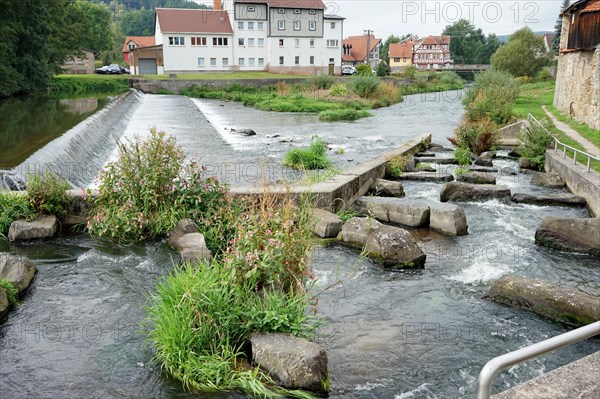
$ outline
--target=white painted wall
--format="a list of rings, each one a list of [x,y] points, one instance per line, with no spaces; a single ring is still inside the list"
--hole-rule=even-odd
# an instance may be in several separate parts
[[[233,64],[233,53],[232,49],[233,37],[231,34],[227,35],[221,34],[217,35],[211,34],[167,33],[163,33],[162,37],[163,43],[164,73],[177,72],[185,72],[226,71],[230,70]],[[207,38],[207,46],[191,46],[191,40],[192,36],[197,37],[199,36]],[[185,45],[169,45],[169,36],[185,37]],[[228,37],[228,46],[213,46],[213,37]],[[204,58],[204,66],[198,66],[198,60],[200,57]],[[216,58],[216,66],[211,66],[210,61],[211,58]],[[228,58],[228,65],[223,65],[223,58]]]
[[[234,41],[233,52],[236,66],[241,70],[256,70],[254,71],[264,70],[268,64],[268,36],[267,38],[268,26],[267,21],[249,20],[233,21]],[[263,30],[258,30],[258,22],[263,22]],[[257,65],[260,57],[265,61],[262,66]],[[240,47],[239,42],[240,38],[244,39],[244,45]],[[250,58],[254,58],[254,67],[250,66]],[[248,28],[249,22],[254,24],[253,30]],[[240,66],[239,59],[244,58],[244,65]],[[251,47],[249,39],[254,39],[254,45]],[[238,23],[243,23],[243,29],[240,29]],[[259,39],[262,39],[263,45],[259,46]]]

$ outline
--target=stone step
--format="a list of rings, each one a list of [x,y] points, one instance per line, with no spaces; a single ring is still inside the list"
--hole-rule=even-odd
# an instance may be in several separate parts
[[[414,158],[417,163],[427,163],[448,164],[457,164],[457,160],[452,156],[451,157],[442,155],[443,156],[425,157],[416,157]]]
[[[455,180],[452,174],[444,171],[437,171],[435,172],[407,172],[403,173],[395,179],[402,180],[410,181],[441,182],[447,182]]]
[[[568,193],[541,194],[516,193],[512,195],[512,200],[517,203],[530,204],[544,206],[555,206],[578,207],[585,207],[587,203],[586,199],[580,196]]]

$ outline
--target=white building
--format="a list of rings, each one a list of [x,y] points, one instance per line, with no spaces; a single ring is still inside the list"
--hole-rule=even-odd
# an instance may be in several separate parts
[[[281,73],[324,74],[340,74],[342,59],[343,17],[325,14],[325,6],[321,0],[298,0],[282,1],[260,0],[226,0],[222,2],[215,0],[214,10],[170,9],[156,8],[155,44],[162,47],[162,60],[156,57],[156,69],[159,74],[222,71],[267,71]],[[139,57],[138,64],[154,62]]]

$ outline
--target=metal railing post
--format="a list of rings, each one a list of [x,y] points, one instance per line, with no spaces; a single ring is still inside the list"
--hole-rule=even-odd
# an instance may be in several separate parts
[[[498,372],[514,365],[560,348],[565,347],[594,336],[600,333],[600,320],[588,325],[551,338],[506,354],[496,357],[486,363],[479,374],[477,399],[490,399],[492,391],[492,383],[495,376]]]

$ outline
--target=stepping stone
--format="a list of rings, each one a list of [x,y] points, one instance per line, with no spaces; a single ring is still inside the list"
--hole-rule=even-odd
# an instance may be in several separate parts
[[[453,174],[443,171],[437,171],[435,172],[409,172],[403,173],[395,179],[402,180],[410,181],[441,182],[449,182],[454,180]]]
[[[453,157],[443,156],[436,156],[432,157],[415,157],[415,161],[418,163],[426,163],[447,164],[457,164],[457,163],[456,159],[452,156]]]
[[[517,203],[531,204],[545,206],[556,206],[579,207],[585,207],[587,203],[586,199],[580,196],[568,193],[546,194],[538,194],[516,193],[512,195],[512,200]]]
[[[489,173],[479,172],[467,172],[457,176],[456,180],[460,182],[464,182],[474,184],[487,184],[496,185],[496,179],[495,175]]]
[[[500,185],[493,185],[473,184],[458,182],[449,182],[444,185],[440,194],[440,198],[441,202],[456,201],[485,201],[495,199],[508,202],[511,198],[511,193],[508,187]]]

